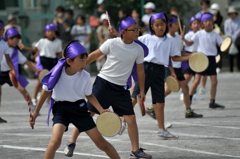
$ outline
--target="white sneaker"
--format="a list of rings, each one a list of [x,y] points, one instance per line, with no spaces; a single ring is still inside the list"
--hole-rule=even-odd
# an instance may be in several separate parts
[[[206,88],[200,88],[199,93],[201,94],[205,94],[207,92]]]
[[[184,96],[182,92],[180,95],[180,100],[183,101]]]
[[[172,134],[168,131],[166,130],[162,130],[164,131],[159,131],[158,134],[159,137],[164,140],[173,139],[178,139],[179,137]]]
[[[127,125],[126,122],[122,122],[122,127],[120,131],[117,133],[120,135],[122,135],[125,130]]]
[[[200,101],[204,100],[204,98],[199,96],[197,96],[196,92],[193,96],[192,100],[196,101]]]
[[[37,105],[38,100],[34,98],[32,100],[33,105]]]
[[[172,126],[172,124],[170,123],[164,123],[165,130],[166,129],[173,127]]]

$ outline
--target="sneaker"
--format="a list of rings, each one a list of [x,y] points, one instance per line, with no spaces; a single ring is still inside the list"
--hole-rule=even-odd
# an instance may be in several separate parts
[[[220,105],[216,103],[212,103],[212,105],[210,102],[209,107],[209,108],[214,109],[224,109],[226,107],[221,105]]]
[[[66,145],[65,150],[64,148],[64,152],[65,156],[70,157],[74,156],[73,155],[74,150],[76,145],[77,144],[73,143],[68,142]]]
[[[6,123],[8,122],[0,117],[0,123]]]
[[[180,100],[183,101],[184,96],[182,92],[180,95]]]
[[[185,116],[187,118],[201,118],[204,116],[201,114],[196,114],[192,109],[191,112],[187,113],[186,111]]]
[[[31,115],[34,111],[35,111],[36,107],[35,105],[30,105],[29,107]]]
[[[165,130],[166,129],[173,127],[172,126],[172,124],[170,123],[164,123]]]
[[[200,88],[199,93],[201,94],[205,94],[207,92],[206,88]]]
[[[162,130],[164,131],[159,131],[158,134],[159,137],[164,140],[173,139],[178,139],[178,136],[176,136],[172,134],[168,131],[166,130]]]
[[[37,105],[37,102],[38,100],[34,98],[32,100],[33,105]]]
[[[148,107],[146,113],[151,117],[154,119],[156,119],[156,116],[154,111],[154,107],[153,106],[149,106],[151,107]]]
[[[130,159],[152,159],[152,156],[148,154],[147,154],[142,150],[146,150],[141,148],[139,150],[135,152],[131,151],[130,155]]]
[[[196,93],[195,93],[192,98],[192,100],[197,101],[201,101],[205,99],[199,96],[198,97]]]
[[[125,130],[127,125],[126,122],[122,122],[122,126],[120,131],[117,133],[120,135],[122,135]]]

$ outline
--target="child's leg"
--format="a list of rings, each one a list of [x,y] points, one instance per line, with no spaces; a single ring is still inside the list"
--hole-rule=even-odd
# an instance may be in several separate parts
[[[80,134],[79,130],[77,129],[79,128],[74,127],[71,137],[68,142],[71,143],[76,143],[77,139],[77,138]]]
[[[45,159],[53,159],[55,155],[56,150],[60,147],[61,142],[63,134],[66,129],[66,128],[67,127],[62,124],[55,124],[53,127],[51,140],[50,141],[45,153],[44,158]]]
[[[189,95],[192,96],[193,96],[194,92],[195,93],[198,86],[200,82],[202,75],[198,74],[196,74],[193,82],[190,88],[190,92]]]
[[[166,83],[167,82],[164,83],[165,87],[165,94],[164,92],[165,97],[169,95],[171,92],[171,91],[168,87]]]
[[[201,88],[205,88],[206,86],[207,79],[207,75],[202,77],[202,81]]]
[[[164,103],[157,103],[155,104],[154,105],[154,109],[156,116],[156,120],[158,121],[158,125],[160,130],[165,130],[164,123]]]
[[[192,75],[190,74],[184,74],[184,77],[187,83],[189,83],[192,77]]]
[[[37,96],[41,89],[42,85],[38,80],[34,88],[34,97],[33,98],[37,99]]]
[[[108,142],[106,141],[98,131],[96,127],[87,131],[86,132],[86,133],[91,139],[99,149],[103,151],[112,159],[120,159],[120,157],[117,152],[115,148]]]
[[[30,100],[30,104],[33,105],[30,95],[24,87],[21,86],[19,82],[18,83],[18,87],[17,88],[19,92],[23,95],[24,99],[26,99],[26,94],[28,93],[29,95]]]
[[[211,86],[210,95],[210,99],[211,99],[215,100],[216,96],[217,86],[218,82],[217,77],[216,75],[212,75],[210,76],[211,82]]]
[[[180,86],[184,95],[184,103],[186,108],[189,109],[190,107],[190,101],[189,92],[188,81],[186,80],[182,81],[180,81]]]
[[[77,139],[80,134],[79,130],[77,129],[79,128],[74,127],[71,137],[68,142],[71,143],[75,143],[76,144]],[[90,112],[90,114],[92,117],[96,114],[94,112]]]
[[[136,121],[136,116],[134,115],[124,115],[124,118],[128,125],[128,133],[132,146],[132,151],[136,151],[139,150],[139,140],[138,129]]]

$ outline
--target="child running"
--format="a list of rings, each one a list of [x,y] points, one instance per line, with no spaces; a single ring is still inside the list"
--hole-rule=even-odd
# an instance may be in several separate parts
[[[4,32],[4,24],[2,20],[0,20],[0,49],[1,47],[0,52],[0,71],[1,69],[1,62],[3,58],[4,55],[8,66],[10,67],[10,71],[15,75],[15,70],[9,54],[11,53],[11,49],[9,47],[3,39],[2,37]],[[0,123],[6,123],[8,122],[0,117]],[[1,87],[0,89],[0,108],[1,106],[1,94],[2,96]],[[1,79],[4,77],[1,76],[1,72],[0,75],[0,83],[2,83]]]
[[[158,13],[152,15],[149,21],[149,27],[151,32],[151,36],[150,34],[139,37],[139,40],[149,48],[149,55],[144,58],[145,78],[145,94],[151,86],[152,102],[154,106],[154,111],[156,115],[156,118],[158,122],[159,129],[158,136],[162,139],[174,139],[178,138],[165,129],[164,124],[164,107],[165,103],[164,92],[164,87],[165,69],[164,65],[168,65],[170,56],[173,61],[185,61],[189,59],[189,56],[182,56],[184,57],[178,56],[181,54],[174,43],[173,40],[167,37],[168,29],[167,24],[168,26],[168,19],[165,13]],[[137,81],[132,95],[132,99],[136,105],[136,97],[139,93],[139,85]]]
[[[127,17],[119,23],[118,29],[121,34],[121,38],[110,39],[103,43],[99,49],[91,53],[89,56],[87,63],[88,64],[92,62],[102,55],[107,55],[107,60],[97,77],[93,86],[93,93],[96,97],[105,110],[111,106],[112,106],[114,112],[123,117],[128,125],[128,133],[131,143],[132,149],[130,153],[130,158],[141,158],[150,159],[153,157],[145,153],[142,148],[139,147],[139,138],[138,131],[135,114],[133,108],[131,100],[129,91],[126,85],[128,78],[132,71],[133,66],[136,61],[137,69],[141,98],[141,100],[145,101],[144,84],[144,69],[143,65],[144,53],[142,47],[133,41],[138,39],[140,28],[139,30],[137,23],[131,17]],[[79,133],[75,127],[72,136],[67,145],[70,153],[72,153],[74,148],[68,145],[75,145]],[[97,110],[88,102],[87,106],[90,111],[99,114],[99,111]]]
[[[92,117],[91,117],[85,102],[85,97],[91,102],[96,109],[101,113],[105,112],[110,110],[103,109],[95,97],[92,93],[92,87],[90,74],[85,71],[84,68],[85,67],[88,55],[85,48],[77,41],[69,42],[64,51],[64,58],[60,59],[55,67],[44,77],[42,81],[43,85],[43,91],[41,95],[40,99],[37,105],[36,109],[32,115],[33,119],[29,121],[31,125],[34,125],[39,112],[44,102],[52,92],[51,98],[52,97],[50,109],[52,108],[53,116],[53,126],[52,135],[51,139],[44,156],[45,159],[53,159],[55,155],[57,149],[60,147],[61,141],[64,131],[67,131],[70,123],[72,123],[76,128],[77,132],[86,132],[86,133],[96,145],[100,149],[106,153],[111,159],[120,159],[120,158],[114,147],[104,139],[97,129]]]
[[[176,77],[178,80],[180,84],[180,88],[181,88],[184,95],[184,97],[183,99],[186,110],[185,117],[188,118],[202,118],[203,116],[204,115],[198,114],[196,114],[191,108],[189,93],[188,81],[187,80],[186,81],[182,72],[181,65],[182,62],[176,62],[172,61],[172,63]],[[168,20],[169,18],[168,24],[169,32],[167,35],[167,37],[171,38],[174,42],[174,43],[177,47],[179,51],[179,56],[181,56],[181,51],[182,53],[182,55],[188,56],[190,54],[188,53],[182,52],[183,46],[183,42],[180,35],[177,33],[176,32],[178,31],[179,27],[178,20],[177,16],[173,15],[169,15]],[[171,92],[168,88],[168,87],[165,83],[165,97],[169,95]],[[166,77],[167,77],[171,74],[167,67],[166,68]]]
[[[15,76],[18,82],[18,86],[17,89],[23,96],[25,100],[25,98],[26,94],[28,93],[26,89],[25,88],[28,84],[28,82],[23,76],[19,74],[18,65],[19,64],[26,64],[30,68],[37,73],[40,70],[35,69],[31,63],[31,62],[27,60],[25,56],[19,51],[17,47],[21,38],[21,36],[19,32],[14,28],[9,28],[5,33],[5,38],[6,42],[10,48],[10,54],[12,62],[16,71],[16,72]],[[5,57],[4,56],[1,62],[0,90],[1,93],[1,87],[6,83],[10,85],[8,86],[13,86],[9,76],[9,71],[10,73],[11,69],[9,66]],[[32,111],[34,111],[35,107],[31,101],[30,102],[30,106]]]
[[[189,46],[190,46],[197,42],[198,44],[197,51],[203,53],[208,57],[209,61],[209,65],[207,69],[205,71],[201,72],[196,72],[196,74],[194,80],[190,89],[190,99],[192,102],[192,97],[196,90],[198,85],[199,85],[202,75],[206,75],[210,76],[211,81],[211,85],[210,98],[209,108],[214,109],[224,109],[225,107],[216,103],[215,102],[216,95],[217,89],[217,82],[218,84],[216,69],[216,63],[215,56],[218,54],[216,45],[220,46],[222,44],[223,40],[221,36],[213,31],[213,18],[212,14],[208,13],[206,13],[201,16],[201,21],[203,25],[204,29],[199,31],[192,37],[190,41],[186,40],[183,35],[182,37],[183,41]]]
[[[35,45],[33,48],[24,46],[23,44],[19,44],[20,49],[25,49],[32,52],[36,52],[36,54],[31,58],[35,59],[37,56],[38,58],[36,68],[41,70],[44,69],[51,70],[56,64],[58,60],[58,58],[62,57],[62,43],[60,39],[56,38],[56,34],[57,28],[55,24],[51,23],[51,24],[46,25],[44,32],[45,37],[40,39]],[[37,83],[34,89],[34,93],[33,102],[35,105],[37,102],[37,96],[40,90],[41,90],[42,85],[38,80]]]

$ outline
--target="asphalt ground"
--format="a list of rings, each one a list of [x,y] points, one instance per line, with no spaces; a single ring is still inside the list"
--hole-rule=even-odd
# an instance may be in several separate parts
[[[172,134],[180,136],[178,140],[160,140],[156,134],[158,130],[157,122],[148,116],[141,117],[138,107],[135,107],[135,111],[139,130],[140,146],[146,149],[145,151],[153,156],[154,159],[221,159],[240,158],[240,73],[220,73],[218,76],[219,81],[216,102],[226,106],[225,110],[211,110],[208,108],[209,100],[209,91],[210,83],[209,79],[207,85],[208,91],[205,95],[199,95],[205,99],[202,101],[194,101],[192,107],[196,112],[205,115],[200,119],[185,119],[184,112],[183,102],[179,100],[180,92],[171,94],[166,98],[165,115],[165,121],[172,124],[172,128],[168,129]],[[28,116],[29,116],[27,104],[19,92],[14,88],[4,84],[3,88],[2,105],[0,109],[0,116],[9,122],[0,124],[0,159],[38,159],[43,158],[44,152],[48,144],[51,137],[51,127],[45,123],[47,115],[47,106],[42,106],[41,115],[37,119],[34,131],[31,129],[28,123]],[[71,159],[93,159],[108,158],[104,153],[97,148],[84,132],[78,139],[74,155]],[[123,159],[128,159],[131,149],[129,138],[126,130],[121,136],[119,135],[106,139],[113,144]],[[70,137],[73,127],[71,124],[69,131],[64,134],[61,145],[56,154],[55,159],[68,159],[63,154],[64,147]],[[36,79],[31,79],[27,89],[32,95]],[[149,91],[145,105],[148,106],[151,104],[151,95]]]

